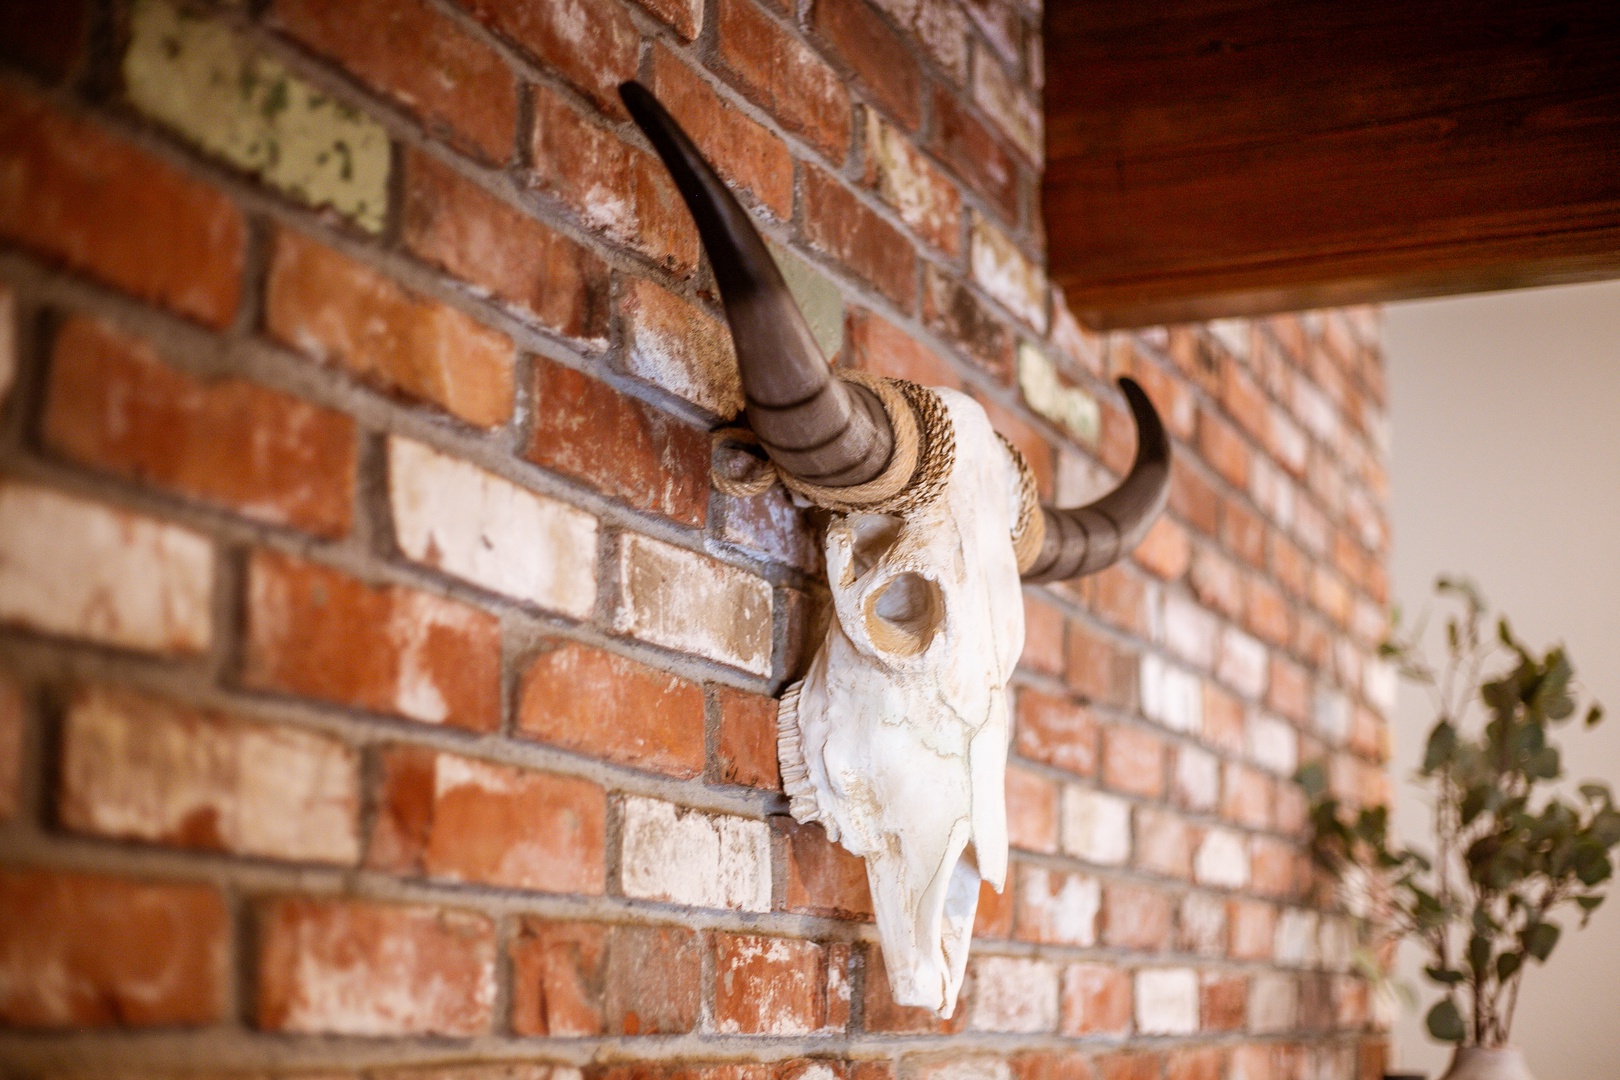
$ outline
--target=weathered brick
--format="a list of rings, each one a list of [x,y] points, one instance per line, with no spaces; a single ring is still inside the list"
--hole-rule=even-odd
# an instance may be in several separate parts
[[[1144,807],[1137,810],[1135,843],[1137,867],[1150,873],[1185,880],[1190,879],[1192,872],[1192,853],[1196,832],[1179,816],[1159,809]]]
[[[624,534],[620,540],[617,570],[621,600],[611,619],[615,630],[665,647],[690,652],[758,674],[770,673],[772,590],[765,580],[698,554],[635,534]]]
[[[1173,1050],[1167,1057],[1165,1080],[1222,1080],[1227,1053],[1222,1047],[1202,1047]]]
[[[731,419],[743,410],[741,381],[729,332],[724,323],[651,282],[637,278],[625,284],[620,298],[626,333],[625,367],[631,374],[699,406],[721,419]]]
[[[0,671],[0,824],[10,820],[22,811],[24,798],[22,787],[27,718],[27,709],[22,690],[9,674]]]
[[[1094,1060],[1097,1080],[1160,1080],[1163,1072],[1164,1060],[1160,1053],[1151,1051],[1136,1051],[1132,1052],[1117,1052],[1100,1055]]]
[[[1210,547],[1200,545],[1195,548],[1190,571],[1189,582],[1200,603],[1234,619],[1243,617],[1245,601],[1244,577],[1234,562]]]
[[[812,167],[806,167],[803,184],[803,232],[808,243],[841,263],[904,310],[912,309],[915,296],[916,255],[910,242],[890,224],[854,196],[837,178]]]
[[[421,0],[368,0],[334,5],[315,0],[276,0],[271,13],[276,23],[310,49],[334,59],[367,83],[417,113],[431,130],[444,135],[453,144],[498,165],[510,159],[514,146],[517,114],[517,84],[514,75],[496,51],[460,30],[454,22]]]
[[[1233,762],[1227,762],[1224,767],[1223,792],[1221,815],[1228,820],[1255,829],[1270,829],[1272,822],[1271,802],[1272,784],[1266,776],[1255,769]]]
[[[804,137],[835,164],[843,163],[851,138],[852,116],[849,92],[836,72],[800,41],[763,13],[751,0],[720,0],[718,11],[718,60],[732,75],[741,89],[789,130]]]
[[[667,172],[654,156],[583,117],[555,91],[543,86],[534,86],[534,132],[531,148],[531,182],[540,190],[561,200],[579,214],[585,225],[606,239],[628,247],[670,270],[685,273],[697,266],[698,240],[694,224]]]
[[[211,601],[215,558],[209,540],[190,530],[28,484],[8,482],[0,485],[0,620],[40,632],[81,638],[121,648],[169,654],[200,653],[208,648],[212,639]]]
[[[1187,531],[1168,517],[1159,517],[1133,555],[1135,561],[1152,574],[1167,581],[1177,580],[1187,571],[1190,563],[1191,547]]]
[[[1283,1033],[1292,1030],[1297,1024],[1299,1009],[1299,984],[1297,978],[1288,974],[1267,973],[1256,976],[1251,985],[1248,1006],[1248,1027],[1250,1031],[1259,1034]]]
[[[798,1035],[838,1030],[847,1024],[850,987],[848,976],[849,946],[743,934],[717,933],[714,938],[715,989],[714,1024],[721,1034]]]
[[[735,188],[750,193],[779,220],[790,220],[793,210],[793,161],[785,142],[732,106],[673,53],[660,45],[654,50],[653,88],[661,103],[668,109],[719,173]]]
[[[1199,1023],[1199,991],[1196,973],[1188,969],[1147,969],[1137,973],[1135,979],[1135,1009],[1137,1030],[1144,1035],[1186,1035],[1197,1031]]]
[[[974,938],[993,939],[1007,939],[1013,935],[1016,901],[1016,875],[1011,870],[999,893],[986,881],[980,881],[978,905],[976,909],[972,934]]]
[[[623,394],[603,382],[544,358],[535,358],[534,383],[535,426],[524,455],[536,464],[582,481],[634,506],[697,527],[708,519],[710,441],[704,432]]]
[[[1141,710],[1146,716],[1172,730],[1190,734],[1201,734],[1205,727],[1206,686],[1196,674],[1165,662],[1157,653],[1143,654],[1140,669]]]
[[[1013,847],[1045,853],[1055,852],[1058,847],[1059,825],[1059,794],[1057,784],[1043,776],[1014,765],[1008,765],[1005,777],[1008,840]]]
[[[1102,730],[1102,777],[1105,785],[1115,790],[1151,799],[1159,797],[1164,789],[1164,763],[1166,748],[1163,740],[1147,731],[1110,724]]]
[[[920,68],[901,38],[862,0],[816,0],[811,12],[811,24],[814,30],[829,43],[831,52],[850,68],[873,102],[897,119],[906,129],[916,131],[921,121],[921,97],[924,81]]]
[[[1047,285],[1044,270],[1022,252],[1007,234],[979,215],[975,215],[971,229],[970,262],[973,279],[989,295],[1041,335],[1047,328]]]
[[[1185,895],[1179,904],[1176,946],[1180,951],[1213,958],[1221,958],[1227,956],[1228,924],[1227,901],[1213,894],[1194,891]]]
[[[957,172],[968,184],[997,207],[1006,221],[1016,222],[1018,214],[1019,167],[998,137],[965,108],[949,90],[937,86],[933,92],[934,122],[930,149]]]
[[[1202,884],[1230,888],[1241,888],[1249,883],[1250,866],[1248,846],[1242,836],[1229,830],[1216,828],[1208,831],[1195,856],[1194,871],[1196,879]]]
[[[1276,921],[1276,909],[1272,905],[1252,900],[1234,899],[1228,905],[1228,920],[1230,927],[1230,954],[1233,959],[1241,960],[1264,961],[1271,959]]]
[[[1087,777],[1095,774],[1097,768],[1099,739],[1097,720],[1084,706],[1031,689],[1023,689],[1018,692],[1015,744],[1020,755]]]
[[[931,1010],[918,1007],[902,1006],[894,1002],[882,953],[875,943],[866,949],[864,988],[862,1000],[865,1031],[871,1032],[914,1034],[947,1034],[959,1032],[965,1027],[967,1010],[959,1006],[952,1018],[940,1018]],[[962,1080],[992,1080],[975,1072],[964,1073]]]
[[[1133,1012],[1132,976],[1129,972],[1111,964],[1093,963],[1073,963],[1064,968],[1063,1006],[1060,1033],[1067,1036],[1099,1035],[1123,1035],[1129,1031]]]
[[[785,906],[788,911],[847,919],[870,920],[874,914],[864,861],[828,839],[820,825],[798,823],[787,817],[775,816],[770,819],[772,828],[781,839],[785,856]]]
[[[718,534],[724,541],[763,556],[766,560],[794,567],[813,575],[821,568],[822,558],[818,535],[811,524],[811,510],[796,505],[784,489],[777,485],[758,495],[748,497],[716,496],[721,518]]]
[[[865,127],[865,182],[875,187],[881,198],[898,212],[902,220],[926,242],[953,259],[961,248],[961,198],[953,182],[912,144],[901,131],[876,116],[869,115]],[[856,4],[862,0],[845,0]]]
[[[1096,1080],[1089,1059],[1076,1052],[1038,1052],[1019,1054],[1011,1060],[1012,1076],[1018,1080]]]
[[[1077,693],[1093,702],[1121,707],[1130,707],[1135,703],[1138,679],[1138,657],[1125,651],[1110,640],[1077,623],[1071,623],[1068,629],[1066,681]]]
[[[1205,972],[1200,979],[1200,1009],[1202,1030],[1225,1032],[1241,1030],[1246,1020],[1248,985],[1245,975],[1214,972]],[[1212,1076],[1218,1079],[1219,1074],[1215,1072]]]
[[[1099,438],[1101,420],[1099,403],[1090,393],[1066,382],[1045,352],[1028,342],[1022,342],[1018,350],[1018,382],[1026,402],[1033,411],[1060,427],[1076,440],[1093,446]]]
[[[850,341],[854,365],[857,369],[894,378],[901,378],[932,387],[961,388],[961,380],[954,370],[931,349],[919,343],[905,332],[877,314],[856,309],[850,311],[848,336]]]
[[[517,730],[547,743],[605,760],[680,777],[692,777],[703,771],[705,710],[702,688],[685,679],[652,669],[621,656],[578,643],[548,642],[525,670],[520,681]]]
[[[1203,725],[1201,731],[1204,741],[1216,749],[1233,754],[1241,754],[1244,748],[1246,708],[1240,699],[1212,684],[1205,683],[1203,687]]]
[[[404,244],[418,257],[469,283],[475,291],[488,295],[515,312],[565,336],[598,345],[606,342],[609,307],[609,273],[605,262],[582,246],[472,183],[438,159],[414,148],[407,155],[401,227]]]
[[[416,747],[395,747],[384,755],[376,818],[367,857],[368,866],[382,870],[548,892],[599,894],[604,891],[606,798],[602,788],[590,781],[541,773]]]
[[[77,831],[250,856],[346,864],[359,860],[359,755],[333,738],[296,729],[255,724],[120,689],[92,687],[76,691],[65,712],[58,814],[63,825]]]
[[[649,798],[628,797],[623,801],[621,870],[624,892],[628,897],[666,901],[700,907],[728,908],[759,912],[771,909],[771,865],[769,832],[765,823],[726,815],[709,815]]]
[[[1044,158],[1042,113],[1030,96],[1010,78],[1000,63],[986,57],[974,65],[972,92],[974,103],[988,116],[1029,162],[1040,166]]]
[[[1220,624],[1216,616],[1200,605],[1193,598],[1177,593],[1170,593],[1165,596],[1163,614],[1164,643],[1172,654],[1191,665],[1204,671],[1212,671],[1215,665],[1220,635]]]
[[[590,95],[599,106],[623,113],[616,91],[619,83],[635,77],[641,36],[622,4],[612,0],[457,0],[480,20],[540,60],[546,66]]]
[[[484,914],[422,906],[388,905],[371,902],[288,897],[264,902],[258,916],[256,1025],[263,1030],[307,1034],[476,1036],[490,1030],[496,993],[494,924]]]
[[[203,501],[234,508],[255,519],[338,537],[349,529],[355,482],[356,438],[354,423],[346,416],[239,379],[199,379],[164,364],[149,345],[94,320],[77,316],[60,328],[55,341],[42,426],[46,445],[74,460]]]
[[[715,692],[719,713],[716,754],[719,781],[770,790],[781,790],[777,745],[778,704],[775,699],[726,687],[716,687]]]
[[[403,587],[367,585],[328,568],[267,551],[256,552],[249,563],[244,683],[253,688],[305,696],[425,722],[489,732],[497,726],[500,714],[500,630],[495,616],[445,598]]]
[[[1062,827],[1062,848],[1066,853],[1099,865],[1122,865],[1129,859],[1131,851],[1130,808],[1125,801],[1113,796],[1069,785],[1062,793],[1061,815]]]
[[[561,502],[526,490],[506,480],[416,442],[396,437],[388,442],[389,495],[395,541],[406,558],[432,566],[484,588],[577,618],[588,618],[596,603],[597,520]]]
[[[518,1035],[561,1038],[612,1035],[680,1034],[695,1030],[701,997],[702,951],[699,936],[687,928],[548,921],[530,917],[521,920],[509,948],[512,970],[511,1026]]]
[[[1014,371],[1013,339],[1001,321],[989,312],[971,292],[954,279],[941,272],[931,263],[925,263],[922,312],[924,320],[931,329],[959,345],[972,361],[1003,384],[1012,384]]]
[[[0,89],[0,143],[7,147],[8,166],[0,192],[0,235],[55,261],[206,324],[222,328],[232,320],[238,307],[247,230],[240,211],[224,195],[138,150],[88,121],[62,114],[9,85]]]
[[[211,1024],[225,1021],[230,922],[223,898],[214,888],[200,885],[145,883],[126,879],[42,869],[0,869],[0,1022],[9,1027],[51,1028],[142,1027]]]
[[[472,424],[488,427],[504,423],[511,415],[514,393],[512,344],[505,336],[477,324],[460,311],[414,295],[370,268],[285,228],[277,232],[266,292],[266,327],[276,339],[324,363],[336,364],[380,388],[441,407]]]
[[[1195,810],[1211,810],[1216,805],[1219,791],[1219,762],[1214,756],[1199,748],[1182,745],[1176,749],[1176,762],[1172,788],[1176,803],[1185,808]]]
[[[1017,868],[1015,934],[1020,940],[1087,947],[1094,945],[1097,939],[1097,918],[1101,900],[1101,887],[1098,880],[1088,875],[1055,871],[1044,867],[1021,864]]]
[[[1153,888],[1122,881],[1112,881],[1105,884],[1103,894],[1101,935],[1103,943],[1108,946],[1154,952],[1167,950],[1171,942],[1172,908],[1170,896]]]
[[[1050,961],[1029,958],[998,956],[978,956],[970,961],[973,981],[968,1003],[968,1026],[975,1030],[1001,1032],[1032,1033],[1053,1032],[1057,1027],[1059,1011],[1059,971]]]
[[[1294,967],[1314,967],[1318,960],[1318,915],[1314,912],[1296,908],[1284,908],[1277,921],[1273,951],[1274,959],[1279,965]]]
[[[1248,488],[1251,452],[1247,444],[1235,430],[1209,410],[1200,410],[1197,446],[1202,457],[1218,474],[1240,492]]]
[[[1300,862],[1298,850],[1286,843],[1267,837],[1256,837],[1252,842],[1250,854],[1252,890],[1260,895],[1275,898],[1285,898],[1293,895],[1299,882],[1296,873]]]

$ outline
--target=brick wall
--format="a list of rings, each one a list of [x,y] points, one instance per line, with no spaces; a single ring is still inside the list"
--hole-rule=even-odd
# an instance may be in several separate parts
[[[1295,763],[1327,753],[1341,792],[1381,800],[1391,680],[1372,658],[1386,596],[1383,389],[1375,312],[1356,310],[1095,336],[1080,329],[1042,277],[1039,9],[1006,0],[276,0],[178,9],[161,0],[0,0],[0,468],[0,1069],[22,1075],[424,1077],[590,1080],[1245,1080],[1376,1076],[1383,1053],[1367,985],[1351,974],[1346,921],[1312,906]],[[1109,377],[1131,372],[1155,397],[1178,442],[1172,508],[1132,560],[1090,580],[1030,590],[1008,793],[1014,855],[1006,894],[984,896],[968,983],[956,1018],[941,1022],[889,999],[861,865],[785,815],[774,756],[774,697],[814,650],[827,601],[812,524],[777,493],[737,502],[711,490],[708,429],[740,403],[730,346],[691,223],[612,90],[630,76],[654,86],[752,208],[835,362],[967,389],[1030,459],[1047,496],[1089,498],[1130,460],[1131,424]]]

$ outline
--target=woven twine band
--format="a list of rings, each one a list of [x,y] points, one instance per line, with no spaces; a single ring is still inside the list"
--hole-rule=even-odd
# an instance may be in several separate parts
[[[893,447],[889,463],[878,477],[862,484],[842,487],[823,486],[800,480],[764,459],[752,472],[736,477],[714,470],[713,483],[722,493],[737,497],[760,495],[776,482],[820,507],[840,513],[903,513],[929,503],[939,496],[954,464],[955,438],[943,401],[931,390],[905,380],[890,379],[863,372],[846,372],[839,376],[875,392],[892,427]],[[732,427],[713,432],[712,439],[716,448],[723,443],[758,445],[757,436],[745,429]]]
[[[1035,475],[1026,458],[1012,442],[998,432],[998,437],[1008,452],[1019,474],[1019,512],[1012,531],[1013,544],[1019,572],[1023,573],[1033,565],[1043,546],[1046,531],[1045,516],[1040,507],[1038,487]]]

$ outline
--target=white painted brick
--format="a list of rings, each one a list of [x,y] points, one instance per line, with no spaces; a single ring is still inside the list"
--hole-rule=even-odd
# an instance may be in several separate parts
[[[1166,662],[1158,654],[1148,653],[1142,656],[1140,667],[1140,694],[1143,714],[1172,730],[1192,734],[1201,732],[1203,716],[1203,682],[1197,675]]]
[[[1246,360],[1249,356],[1251,336],[1249,320],[1240,318],[1214,319],[1205,325],[1208,330],[1235,359]]]
[[[1044,334],[1046,326],[1046,278],[1039,265],[1026,258],[1009,237],[981,216],[975,214],[971,234],[971,269],[974,280],[992,297],[1039,332]]]
[[[618,568],[621,595],[612,620],[613,629],[668,648],[693,653],[761,675],[771,673],[772,587],[763,579],[700,554],[635,534],[625,534],[620,541]]]
[[[1323,967],[1330,971],[1342,973],[1350,971],[1353,965],[1356,937],[1352,922],[1346,918],[1334,916],[1322,916],[1319,921],[1318,936],[1318,956]]]
[[[1215,616],[1189,597],[1178,593],[1169,593],[1164,598],[1164,643],[1174,655],[1192,665],[1206,671],[1213,669],[1215,663],[1219,630],[1219,624]]]
[[[1057,966],[1045,961],[1017,957],[981,956],[974,960],[974,979],[967,1019],[969,1028],[981,1031],[1027,1033],[1051,1032],[1056,1028],[1059,997],[1059,976]]]
[[[1199,993],[1197,975],[1192,969],[1147,969],[1137,972],[1135,979],[1135,1010],[1137,1030],[1142,1035],[1187,1035],[1197,1032],[1199,1023]]]
[[[1194,871],[1196,880],[1202,884],[1219,887],[1242,888],[1249,881],[1249,855],[1247,841],[1239,834],[1231,830],[1216,828],[1206,834],[1195,856]]]
[[[979,62],[973,64],[973,97],[975,102],[1033,163],[1040,167],[1044,159],[1044,134],[1042,114],[1034,102],[1029,99],[1015,80],[1009,77],[999,62],[990,59],[986,53],[978,51]]]
[[[210,646],[213,549],[206,538],[190,530],[28,484],[12,482],[0,485],[0,619],[42,632],[89,639],[112,646],[163,653],[199,652]]]
[[[1219,678],[1248,698],[1255,699],[1264,694],[1267,686],[1269,669],[1267,648],[1258,639],[1229,626],[1221,635]]]
[[[1293,382],[1293,407],[1295,416],[1328,447],[1336,449],[1340,428],[1337,411],[1331,400],[1311,381],[1296,373]]]
[[[1323,738],[1334,743],[1342,743],[1349,733],[1351,717],[1350,703],[1342,693],[1327,687],[1317,687],[1313,702],[1313,717],[1316,728]]]
[[[734,351],[726,326],[692,304],[641,278],[626,283],[623,307],[626,318],[625,368],[632,374],[697,405],[726,421],[741,411],[744,403]]]
[[[1294,474],[1302,474],[1306,467],[1309,443],[1305,432],[1280,408],[1274,406],[1271,410],[1269,420],[1270,444],[1278,460]]]
[[[1299,991],[1297,977],[1287,974],[1267,973],[1256,976],[1251,982],[1248,1006],[1248,1025],[1250,1031],[1259,1034],[1283,1033],[1292,1030],[1297,1023]]]
[[[1219,796],[1219,761],[1211,754],[1195,747],[1183,746],[1178,748],[1174,782],[1177,801],[1192,810],[1208,810],[1214,808]]]
[[[1044,867],[1020,864],[1018,868],[1017,896],[1019,908],[1020,936],[1042,941],[1079,946],[1093,946],[1097,939],[1097,919],[1101,898],[1100,883],[1089,875],[1050,870]]]
[[[396,540],[405,556],[487,589],[580,619],[590,616],[596,602],[597,519],[562,502],[530,492],[506,480],[416,442],[396,437],[389,440],[390,499]]]
[[[1294,521],[1295,503],[1296,494],[1294,484],[1282,472],[1265,458],[1257,455],[1251,460],[1250,492],[1258,508],[1280,528],[1286,531],[1291,529]]]
[[[1012,1074],[1008,1056],[998,1056],[960,1057],[952,1055],[944,1058],[915,1060],[909,1063],[908,1075],[914,1080],[1010,1080]]]
[[[1252,716],[1247,729],[1248,752],[1256,763],[1264,768],[1284,776],[1292,776],[1298,765],[1298,733],[1291,724],[1275,716],[1263,713]]]
[[[622,879],[625,896],[641,899],[660,900],[699,907],[726,908],[758,912],[769,911],[771,900],[770,832],[764,823],[728,815],[709,815],[654,799],[626,796],[622,810]]]
[[[1180,926],[1185,948],[1198,955],[1220,957],[1226,954],[1227,902],[1223,897],[1203,892],[1189,892],[1180,904]]]
[[[1317,913],[1300,909],[1290,908],[1282,911],[1277,922],[1274,943],[1274,955],[1278,965],[1307,967],[1316,965],[1318,957],[1318,918]]]
[[[1062,844],[1065,852],[1098,865],[1122,865],[1129,859],[1131,848],[1130,808],[1125,801],[1113,796],[1075,786],[1066,787],[1062,796]]]

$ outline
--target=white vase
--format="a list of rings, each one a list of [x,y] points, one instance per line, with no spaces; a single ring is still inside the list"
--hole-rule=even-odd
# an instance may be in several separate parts
[[[1526,1065],[1521,1051],[1513,1047],[1498,1048],[1460,1047],[1456,1050],[1450,1067],[1440,1080],[1534,1080]]]

